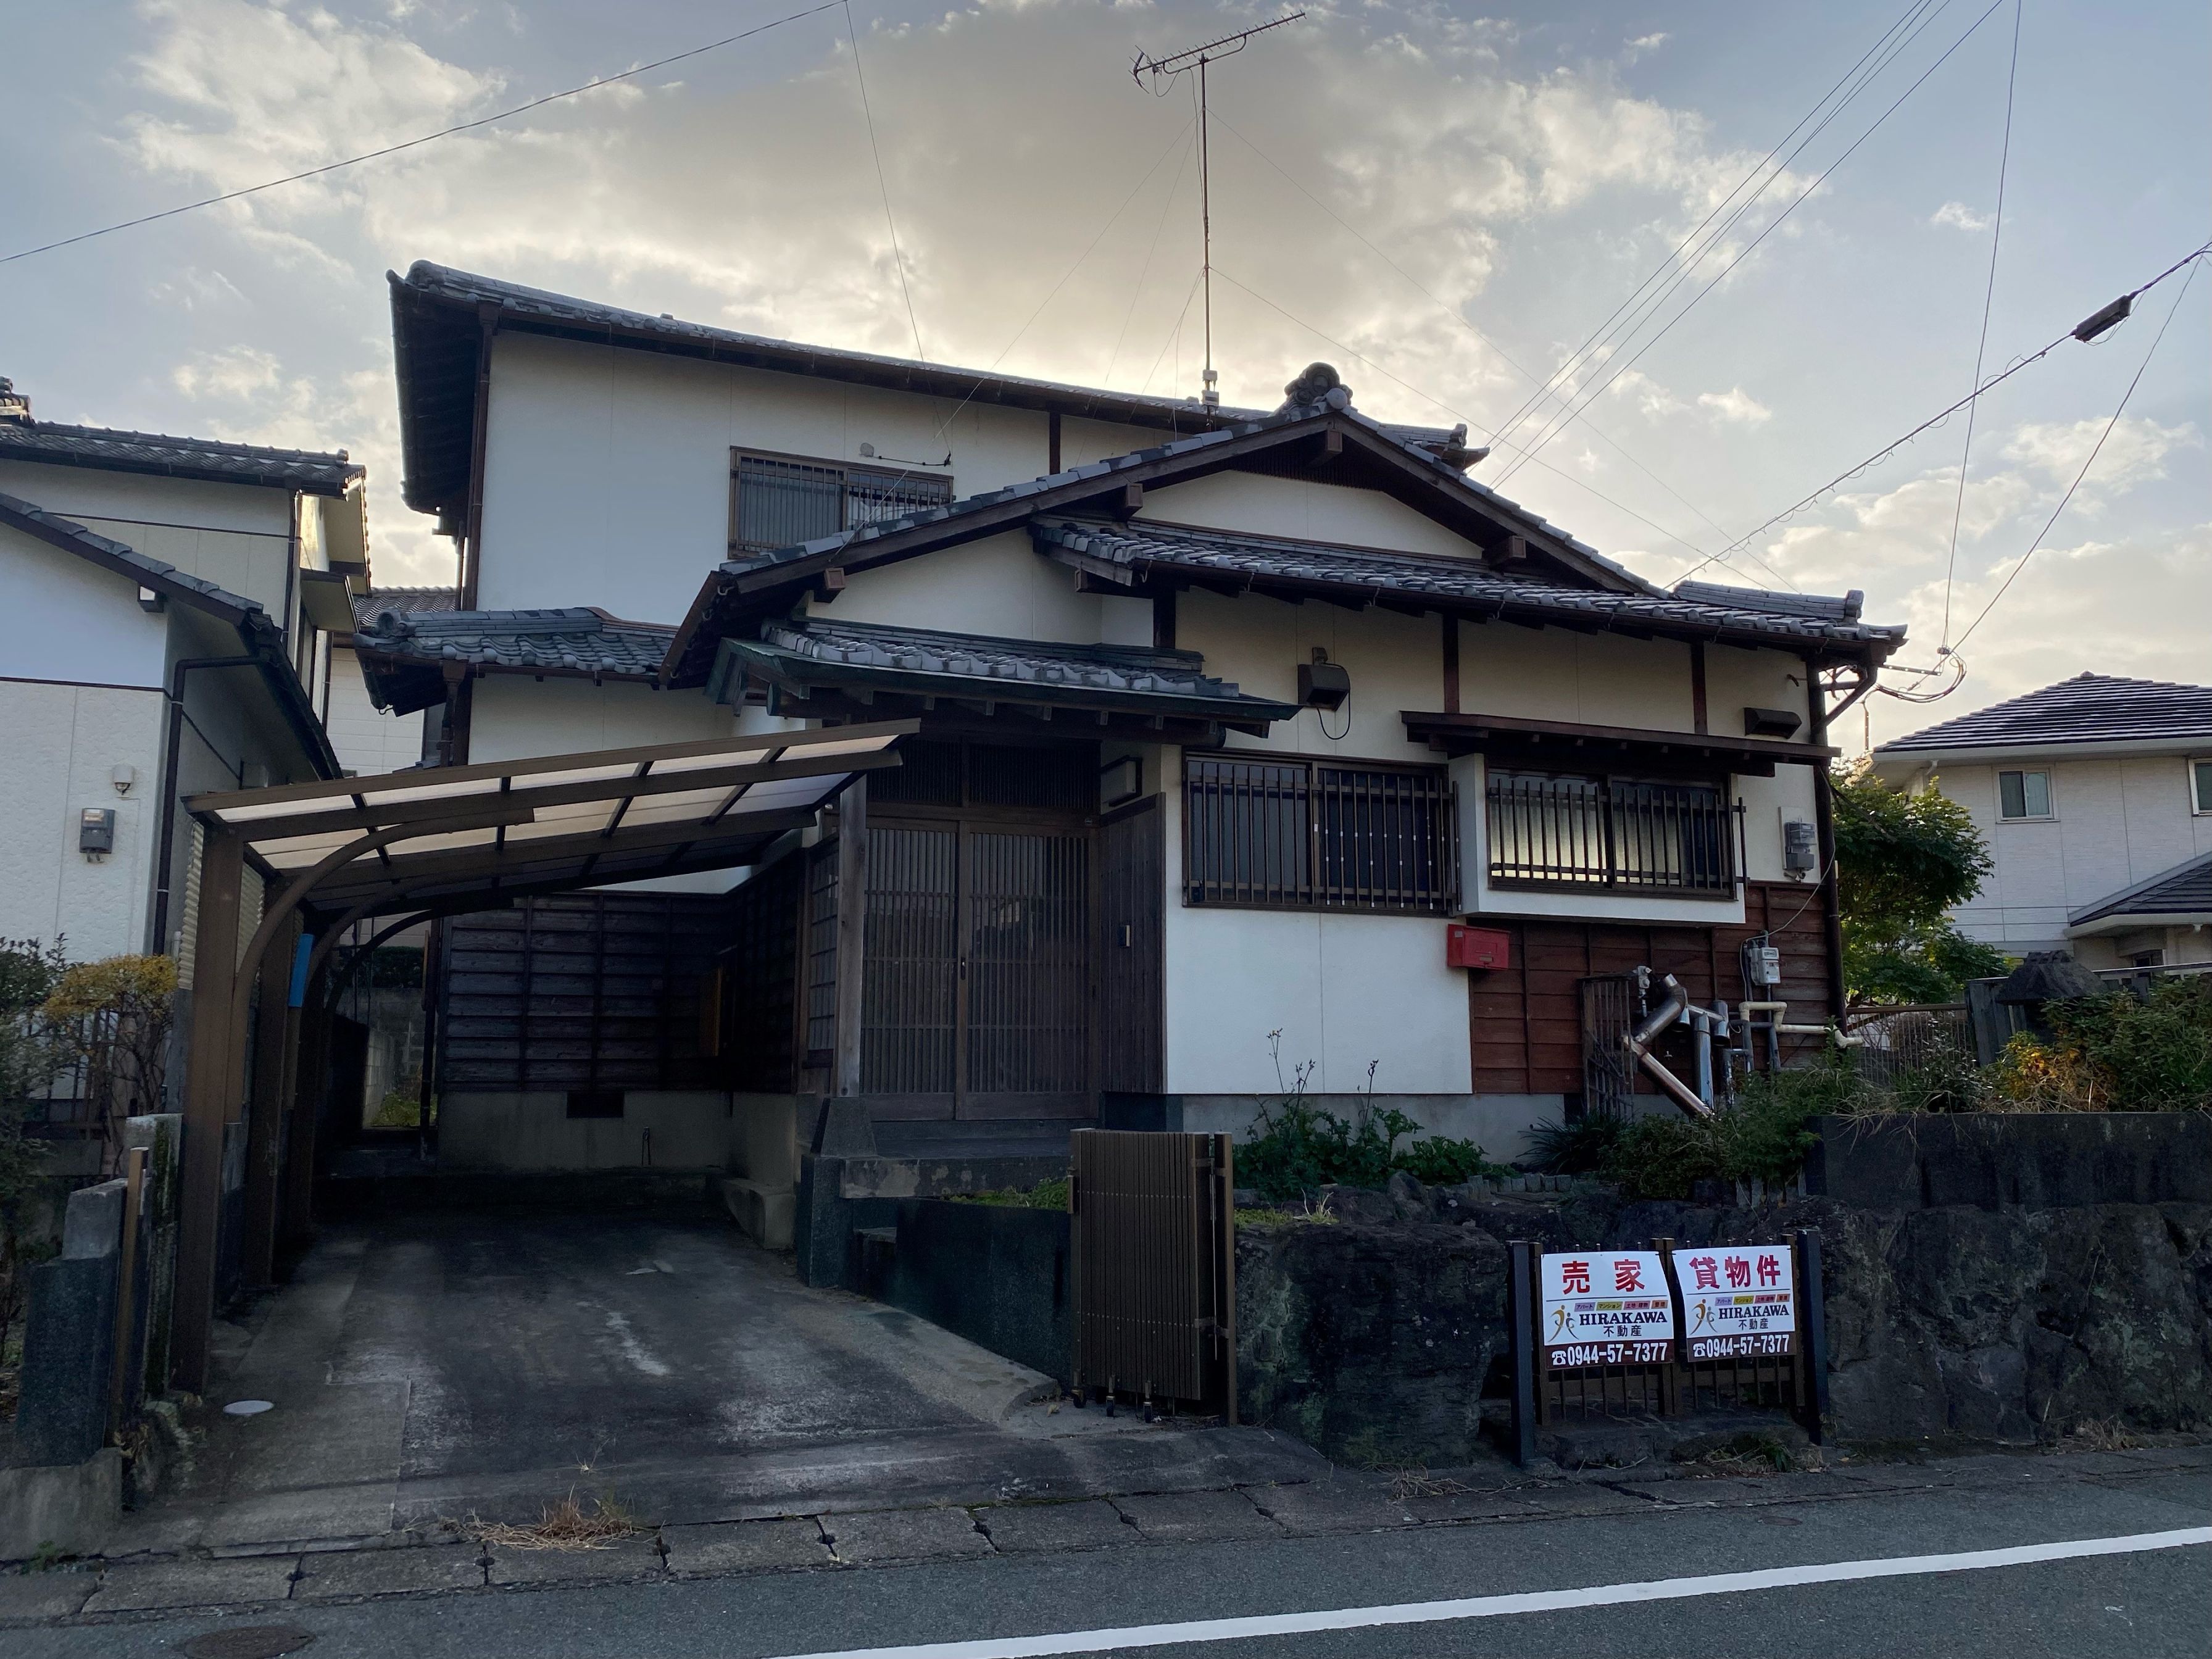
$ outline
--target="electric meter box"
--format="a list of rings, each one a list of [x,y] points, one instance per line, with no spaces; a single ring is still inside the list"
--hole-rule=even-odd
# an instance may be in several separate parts
[[[1748,979],[1753,985],[1761,988],[1773,988],[1781,982],[1781,953],[1778,948],[1771,945],[1749,947],[1746,952],[1746,963]]]
[[[113,851],[117,812],[112,808],[87,808],[81,811],[78,844],[79,851],[88,857],[105,856]]]

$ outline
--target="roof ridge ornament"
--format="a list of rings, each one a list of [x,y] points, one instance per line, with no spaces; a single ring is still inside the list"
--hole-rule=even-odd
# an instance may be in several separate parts
[[[1320,361],[1310,364],[1285,387],[1285,400],[1279,413],[1325,408],[1342,411],[1352,406],[1352,392],[1333,365]]]

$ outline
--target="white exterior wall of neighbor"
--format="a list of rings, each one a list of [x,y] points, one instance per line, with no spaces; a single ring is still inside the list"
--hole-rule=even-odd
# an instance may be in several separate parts
[[[1965,807],[1990,848],[1996,866],[1974,898],[1952,913],[1965,933],[2015,956],[2033,950],[2071,948],[2090,966],[2118,966],[2121,945],[2095,937],[2070,943],[2065,938],[2068,915],[2212,850],[2212,816],[2192,812],[2186,754],[2112,755],[2063,758],[2022,750],[2015,757],[1940,764],[1933,785]],[[2013,769],[2050,772],[2054,816],[2051,819],[2008,822],[1998,817],[1997,772]],[[2201,945],[2186,930],[2175,929],[2174,951]],[[2177,956],[2169,952],[2169,961],[2202,960],[2212,953]],[[2154,939],[2130,948],[2160,948]]]
[[[259,603],[272,620],[289,626],[288,592],[293,532],[293,495],[285,489],[0,460],[0,492],[11,494],[193,576]]]
[[[1378,490],[1227,471],[1202,478],[1147,490],[1138,520],[1366,548],[1454,557],[1480,557],[1480,551],[1455,532],[1417,509]]]
[[[52,939],[64,933],[71,957],[81,959],[143,950],[158,829],[167,621],[138,607],[132,583],[33,538],[0,527],[0,560],[7,573],[7,601],[0,610],[0,848],[6,848],[6,879],[0,881],[0,937]],[[77,851],[79,814],[87,807],[116,811],[114,851],[96,863]],[[112,776],[118,764],[135,769],[130,793],[118,795]]]
[[[369,695],[356,655],[349,647],[333,647],[329,664],[329,696],[324,712],[325,726],[342,767],[351,775],[374,775],[415,765],[422,758],[425,714],[395,715],[379,708]]]
[[[728,555],[730,451],[738,448],[871,466],[952,458],[952,466],[917,468],[925,477],[951,474],[957,497],[1032,479],[1047,471],[1048,416],[977,402],[956,410],[945,399],[619,349],[509,334],[498,337],[493,354],[478,604],[487,609],[592,605],[629,619],[672,623],[684,617],[708,574]],[[1160,434],[1110,427],[1118,454],[1160,440]]]

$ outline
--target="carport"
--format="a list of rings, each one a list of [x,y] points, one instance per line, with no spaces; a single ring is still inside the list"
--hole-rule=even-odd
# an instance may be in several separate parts
[[[249,1277],[265,1279],[278,1237],[305,1232],[313,1186],[321,1060],[333,947],[357,922],[386,921],[377,937],[416,921],[493,908],[519,897],[751,865],[781,837],[816,823],[818,812],[870,770],[899,765],[896,744],[919,724],[907,720],[523,759],[196,797],[186,804],[204,830],[183,1101],[185,1122],[173,1321],[173,1382],[197,1393],[205,1382],[220,1261],[229,1227]],[[243,1134],[243,1209],[225,1217],[225,1149]],[[857,1008],[858,948],[839,955],[839,1006]],[[266,899],[246,939],[246,874],[259,875]],[[857,1041],[857,1020],[840,1019],[840,1049]],[[843,859],[860,858],[863,835],[850,835]]]

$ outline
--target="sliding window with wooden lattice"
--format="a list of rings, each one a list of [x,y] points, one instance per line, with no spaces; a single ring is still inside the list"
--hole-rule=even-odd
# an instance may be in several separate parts
[[[1456,903],[1458,886],[1456,811],[1454,794],[1444,769],[1319,762],[1285,757],[1247,758],[1192,755],[1184,767],[1184,884],[1186,902],[1194,905],[1443,915]]]

